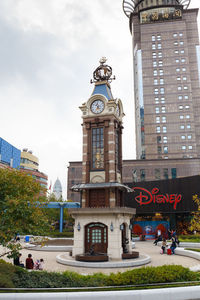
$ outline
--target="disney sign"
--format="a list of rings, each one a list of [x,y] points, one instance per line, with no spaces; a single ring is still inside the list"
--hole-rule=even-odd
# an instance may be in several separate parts
[[[139,191],[139,195],[135,197],[135,201],[140,204],[140,206],[144,205],[148,205],[152,203],[163,204],[168,203],[173,205],[173,209],[176,210],[177,206],[177,204],[181,202],[182,198],[182,195],[180,194],[161,194],[158,188],[153,188],[152,191],[150,191],[144,188],[140,187],[135,187],[131,189],[135,192],[138,191]]]

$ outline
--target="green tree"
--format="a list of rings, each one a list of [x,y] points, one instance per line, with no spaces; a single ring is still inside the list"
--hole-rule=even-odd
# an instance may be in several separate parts
[[[193,201],[197,204],[198,210],[192,213],[192,218],[190,224],[190,228],[189,228],[193,233],[193,231],[200,232],[200,198],[196,195],[193,196]]]
[[[46,204],[45,190],[30,176],[18,170],[0,169],[0,245],[7,247],[8,251],[7,250],[8,257],[14,257],[20,249],[20,245],[13,240],[16,234],[42,234],[47,227],[47,221],[44,215],[42,206]],[[6,255],[3,252],[0,256]]]

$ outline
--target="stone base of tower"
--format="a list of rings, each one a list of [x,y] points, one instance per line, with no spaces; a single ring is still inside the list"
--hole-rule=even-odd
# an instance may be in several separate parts
[[[90,255],[106,254],[111,259],[116,259],[114,260],[122,259],[122,253],[131,253],[132,251],[131,233],[130,226],[130,220],[135,214],[135,209],[123,207],[116,207],[114,208],[90,208],[70,209],[69,211],[72,216],[75,220],[74,233],[74,244],[72,254],[74,258],[78,255],[84,254],[86,253]]]

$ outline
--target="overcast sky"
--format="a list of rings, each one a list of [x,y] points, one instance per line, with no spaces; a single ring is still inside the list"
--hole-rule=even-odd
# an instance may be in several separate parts
[[[0,0],[0,129],[0,136],[19,149],[28,148],[39,158],[39,170],[47,174],[53,185],[58,176],[61,181],[64,199],[66,199],[67,179],[67,166],[69,161],[80,161],[82,157],[82,141],[81,112],[78,107],[90,97],[93,87],[90,83],[93,71],[99,64],[99,59],[103,56],[109,58],[107,62],[113,69],[116,79],[112,84],[112,91],[115,98],[120,98],[123,102],[125,114],[124,123],[123,148],[123,159],[135,159],[134,122],[133,86],[132,45],[128,19],[124,14],[122,8],[122,0]],[[190,7],[199,7],[199,0],[192,0]]]

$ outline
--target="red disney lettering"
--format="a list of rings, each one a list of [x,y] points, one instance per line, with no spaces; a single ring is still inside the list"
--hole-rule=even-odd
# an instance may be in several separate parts
[[[140,204],[140,206],[144,205],[148,205],[153,202],[153,203],[164,204],[166,203],[173,204],[173,209],[176,210],[177,206],[178,203],[181,202],[182,198],[182,195],[180,194],[173,194],[169,195],[169,194],[164,195],[162,194],[157,194],[159,193],[159,189],[157,188],[153,188],[151,192],[144,188],[140,187],[134,187],[133,189],[134,193],[136,190],[141,191],[138,193],[140,194],[135,197],[135,201]]]

